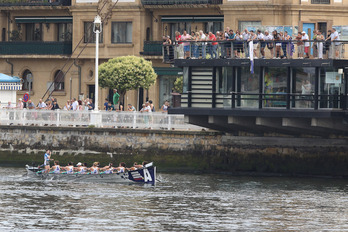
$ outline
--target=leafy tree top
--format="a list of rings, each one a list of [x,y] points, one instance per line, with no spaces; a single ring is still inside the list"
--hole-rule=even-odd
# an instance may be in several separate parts
[[[108,87],[111,89],[117,88],[120,93],[124,93],[129,90],[134,90],[139,88],[143,88],[148,89],[151,85],[155,83],[157,76],[152,66],[152,62],[147,61],[143,58],[134,56],[124,56],[111,59],[107,62],[104,63],[99,66],[99,80],[100,86],[104,88]]]

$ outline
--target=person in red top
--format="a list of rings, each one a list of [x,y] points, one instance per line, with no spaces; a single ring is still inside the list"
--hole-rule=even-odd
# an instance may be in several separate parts
[[[218,43],[216,42],[212,42],[217,40],[215,35],[211,32],[209,32],[208,41],[212,41],[210,45],[209,43],[209,52],[212,59],[216,59],[218,55],[217,52]]]
[[[182,59],[184,58],[183,44],[180,32],[178,31],[176,31],[175,34],[176,35],[175,38],[176,43],[175,52],[175,58]]]

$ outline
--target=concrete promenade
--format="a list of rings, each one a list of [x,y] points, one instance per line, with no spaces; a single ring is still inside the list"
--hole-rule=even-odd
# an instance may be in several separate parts
[[[64,164],[69,161],[77,162],[81,161],[90,163],[94,161],[99,161],[103,164],[112,161],[116,162],[125,161],[129,166],[135,161],[139,162],[146,160],[154,161],[161,170],[221,171],[236,173],[242,172],[284,174],[344,176],[348,178],[348,138],[333,138],[329,139],[317,138],[304,138],[282,137],[276,135],[268,137],[232,136],[219,132],[129,129],[99,128],[64,127],[10,126],[0,125],[0,164],[13,164],[22,165],[33,162],[42,163],[44,150],[50,148],[53,152],[53,158]]]

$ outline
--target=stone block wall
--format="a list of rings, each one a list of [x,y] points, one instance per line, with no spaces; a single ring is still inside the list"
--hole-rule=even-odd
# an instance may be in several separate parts
[[[42,162],[44,151],[50,148],[53,152],[53,158],[58,159],[62,162],[72,161],[77,162],[88,162],[99,161],[106,164],[110,161],[117,162],[126,161],[129,167],[134,161],[139,162],[143,160],[154,161],[159,168],[163,170],[219,171],[237,173],[243,172],[254,173],[275,173],[291,175],[321,175],[348,176],[348,138],[329,139],[315,138],[265,137],[232,136],[218,132],[196,131],[139,130],[127,129],[95,128],[70,128],[19,126],[0,126],[0,164],[22,164],[33,162]]]

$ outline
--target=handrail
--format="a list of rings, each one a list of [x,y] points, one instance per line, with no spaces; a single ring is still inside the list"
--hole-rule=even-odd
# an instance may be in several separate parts
[[[88,127],[113,128],[147,129],[190,130],[201,130],[202,128],[197,126],[185,123],[184,115],[178,115],[156,112],[149,113],[149,112],[115,112],[100,111],[96,112],[92,111],[77,111],[55,110],[46,110],[14,109],[3,108],[0,112],[0,124],[5,125],[26,125],[49,126],[66,127],[71,126],[75,127],[77,126]]]
[[[0,5],[1,6],[71,6],[71,0],[1,0]]]
[[[255,59],[260,58],[280,58],[284,59],[299,58],[308,58],[313,52],[313,57],[320,59],[341,59],[348,56],[344,48],[345,44],[348,44],[348,40],[327,41],[323,40],[308,40],[304,41],[292,40],[281,40],[277,41],[271,40],[253,40],[253,56]],[[175,59],[185,59],[189,58],[194,59],[201,59],[246,58],[250,58],[250,41],[240,40],[219,40],[215,41],[207,40],[198,40],[196,41],[189,40],[185,41],[175,41],[170,45],[163,44],[162,49],[164,63],[171,63]]]

